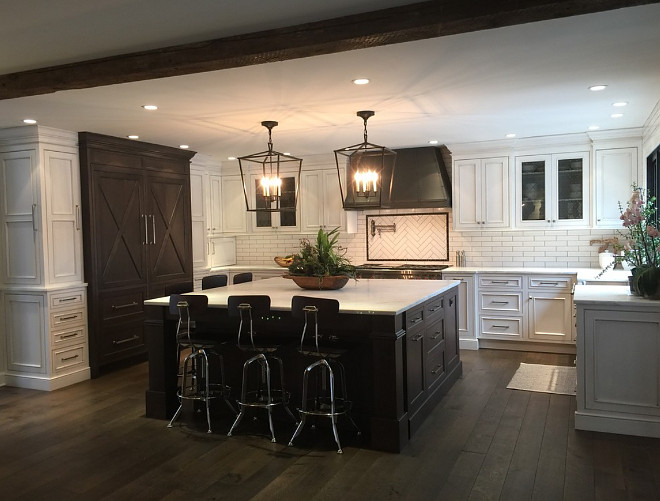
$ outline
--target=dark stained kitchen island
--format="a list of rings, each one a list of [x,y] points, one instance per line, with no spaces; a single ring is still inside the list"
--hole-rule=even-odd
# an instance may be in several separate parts
[[[227,315],[227,299],[230,295],[249,294],[268,294],[271,298],[272,315],[269,321],[269,334],[289,342],[282,343],[287,385],[292,394],[292,408],[296,405],[302,373],[297,370],[295,347],[302,327],[290,317],[291,298],[296,295],[336,298],[340,304],[340,318],[333,331],[339,345],[349,348],[345,360],[350,396],[353,403],[353,414],[365,437],[364,445],[376,449],[399,453],[425,418],[462,373],[458,344],[457,307],[457,281],[443,280],[352,280],[342,289],[334,291],[301,290],[291,280],[279,277],[202,291],[209,299],[209,311],[200,323],[234,340],[238,323]],[[145,300],[147,345],[149,354],[149,387],[146,393],[146,416],[169,420],[178,405],[175,331],[177,319],[168,313],[168,297]],[[239,371],[227,369],[229,382],[235,392],[240,386]],[[240,367],[241,360],[229,360],[225,354],[225,365]]]

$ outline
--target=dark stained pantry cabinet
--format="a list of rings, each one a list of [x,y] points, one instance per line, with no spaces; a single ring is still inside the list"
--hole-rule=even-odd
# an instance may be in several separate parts
[[[163,296],[168,286],[182,282],[192,282],[192,258],[189,173],[190,161],[195,152],[86,132],[79,134],[83,219],[84,264],[85,279],[88,284],[88,312],[91,377],[97,376],[105,365],[146,355],[143,303],[145,299]]]

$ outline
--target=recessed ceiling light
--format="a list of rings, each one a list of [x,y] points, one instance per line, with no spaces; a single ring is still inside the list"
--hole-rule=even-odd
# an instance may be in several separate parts
[[[353,80],[353,83],[356,85],[365,85],[369,83],[371,81],[367,78],[357,78]]]
[[[590,125],[588,128],[588,130],[598,130],[600,127],[597,125]]]
[[[22,121],[26,124],[35,124],[38,122],[34,119],[25,119]]]
[[[509,133],[504,137],[508,138],[512,138],[516,137],[516,134],[514,133]]]
[[[437,140],[429,140],[428,143],[432,145],[435,145],[439,143],[439,141]]]
[[[137,139],[140,137],[137,135],[128,135],[127,138],[132,139]]]
[[[627,106],[628,103],[626,102],[616,102],[612,104],[612,106],[617,107],[622,107]]]
[[[607,86],[607,85],[602,84],[598,84],[589,87],[589,90],[594,91],[600,91],[604,90]]]
[[[230,156],[226,158],[231,161],[232,161],[237,159],[238,158],[234,156]]]
[[[142,108],[144,108],[146,110],[153,111],[158,109],[158,106],[154,105],[152,105],[146,104],[148,105],[143,105]]]
[[[183,144],[178,147],[181,149],[188,149],[189,147],[189,145],[185,144]]]
[[[610,115],[612,119],[613,118],[618,118],[623,117],[623,113],[615,113]]]

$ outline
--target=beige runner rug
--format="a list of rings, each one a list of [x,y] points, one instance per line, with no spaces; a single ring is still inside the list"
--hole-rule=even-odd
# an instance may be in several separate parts
[[[521,363],[518,369],[506,388],[530,391],[571,395],[576,395],[577,376],[575,367],[534,364]]]

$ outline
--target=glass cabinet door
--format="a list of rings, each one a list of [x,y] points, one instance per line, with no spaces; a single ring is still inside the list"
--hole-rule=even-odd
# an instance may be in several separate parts
[[[280,208],[285,210],[273,212],[266,212],[258,211],[254,213],[254,224],[256,229],[262,229],[278,227],[294,229],[298,226],[296,206],[296,176],[291,176],[281,175]],[[260,195],[262,191],[260,176],[252,175],[252,181],[254,189],[253,194],[255,201],[255,208],[260,209],[265,209],[273,207],[274,203]]]
[[[520,165],[521,185],[521,193],[522,197],[521,206],[521,216],[523,221],[541,221],[545,220],[546,208],[546,172],[548,167],[546,160],[530,160],[528,161],[522,161]]]
[[[557,216],[559,220],[582,220],[584,217],[584,199],[583,201],[584,188],[583,181],[584,167],[582,158],[558,159],[557,166]]]

